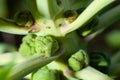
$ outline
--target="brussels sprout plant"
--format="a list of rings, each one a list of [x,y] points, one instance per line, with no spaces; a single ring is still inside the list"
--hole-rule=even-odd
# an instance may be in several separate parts
[[[114,56],[110,57],[106,52],[97,50],[98,51],[93,51],[90,53],[87,48],[88,48],[87,44],[94,38],[99,34],[103,32],[103,31],[114,23],[120,20],[120,4],[114,7],[110,6],[117,0],[24,0],[28,8],[28,9],[22,11],[16,12],[13,19],[8,19],[0,18],[0,31],[3,32],[11,34],[20,35],[24,35],[23,39],[22,37],[22,42],[19,47],[18,52],[18,53],[25,59],[20,62],[15,63],[15,57],[17,57],[13,55],[12,61],[4,65],[0,65],[0,79],[3,80],[23,80],[27,79],[30,80],[114,80],[120,73],[120,61],[119,57]],[[112,39],[109,36],[105,39],[109,41],[110,40]],[[116,55],[120,56],[119,53]],[[118,44],[120,43],[118,39]]]

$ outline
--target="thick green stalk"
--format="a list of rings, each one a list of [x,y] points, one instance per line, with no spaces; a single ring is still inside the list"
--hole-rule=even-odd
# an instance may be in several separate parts
[[[53,19],[61,12],[62,8],[59,6],[57,4],[56,0],[36,0],[36,4],[38,5],[36,5],[39,13],[41,17],[43,17],[49,19]]]
[[[11,80],[18,80],[30,73],[35,70],[36,70],[41,67],[47,64],[56,59],[62,55],[63,52],[64,54],[64,50],[61,50],[56,53],[59,53],[55,56],[51,57],[44,57],[39,54],[34,56],[23,62],[14,66],[10,73],[9,78]]]
[[[15,34],[23,35],[28,34],[28,30],[30,30],[24,27],[21,27],[17,25],[12,21],[0,18],[0,30],[1,32],[5,32]]]
[[[72,23],[63,27],[61,27],[61,31],[64,35],[77,29],[81,27],[92,18],[100,11],[105,7],[109,5],[111,3],[115,1],[116,0],[95,0],[82,12],[84,13],[80,13],[82,14]]]
[[[63,9],[59,6],[58,6],[56,1],[52,0],[26,0],[30,10],[31,10],[33,17],[34,15],[35,20],[39,19],[40,18],[54,19]]]
[[[62,11],[61,13],[62,9],[61,7],[57,5],[56,1],[52,0],[26,0],[30,10],[34,18],[36,26],[35,28],[36,30],[36,27],[39,28],[39,32],[38,30],[35,34],[39,36],[44,36],[48,35],[57,36],[62,36],[62,35],[59,29],[59,25],[60,25],[64,22],[63,19],[59,18],[61,19],[58,18],[63,16],[59,15],[60,13],[61,15]]]
[[[87,67],[82,70],[75,73],[75,75],[78,79],[83,80],[114,80],[108,76],[105,74],[104,74],[97,70],[89,66]]]
[[[97,32],[96,30],[95,32],[91,34],[86,37],[86,40],[89,41],[102,32],[111,25],[119,20],[120,20],[120,16],[119,18],[120,14],[120,5],[116,6],[115,8],[111,9],[110,10],[103,14],[99,17],[99,24],[96,26],[95,27],[97,28]]]
[[[73,77],[73,71],[71,71],[67,65],[68,64],[66,64],[62,62],[56,61],[54,61],[46,66],[50,67],[48,68],[50,69],[62,71],[64,76],[69,80],[79,80]]]
[[[35,20],[39,19],[40,17],[39,13],[37,9],[37,5],[36,7],[37,3],[36,5],[36,0],[26,0],[28,6]]]

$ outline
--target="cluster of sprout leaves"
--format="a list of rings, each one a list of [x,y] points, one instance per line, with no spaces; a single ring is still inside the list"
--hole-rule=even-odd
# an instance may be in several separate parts
[[[33,80],[113,80],[111,76],[104,74],[105,72],[100,70],[105,69],[107,73],[109,72],[110,60],[106,54],[102,52],[97,51],[92,53],[92,55],[88,55],[86,50],[85,45],[88,42],[84,42],[81,40],[79,35],[85,36],[87,41],[91,40],[93,38],[113,23],[119,20],[120,12],[119,7],[120,9],[119,5],[109,11],[97,16],[97,15],[102,9],[110,4],[116,0],[61,0],[26,0],[27,6],[28,4],[29,11],[24,11],[20,12],[15,15],[14,21],[9,20],[5,19],[0,19],[0,31],[14,34],[18,34],[25,35],[25,37],[23,37],[22,43],[20,46],[19,51],[26,59],[25,61],[16,65],[12,67],[11,71],[8,71],[9,75],[8,74],[8,79],[1,79],[6,80],[18,80],[22,78],[31,73],[31,75],[30,79]],[[113,73],[112,76],[116,76]],[[109,15],[113,14],[113,16]],[[78,32],[75,30],[79,30]]]

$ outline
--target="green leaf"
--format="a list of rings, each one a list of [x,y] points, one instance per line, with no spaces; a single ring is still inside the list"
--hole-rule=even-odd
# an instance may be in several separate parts
[[[23,62],[18,64],[13,67],[11,73],[10,71],[9,79],[12,80],[16,80],[20,79],[30,73],[40,68],[41,67],[42,67],[49,63],[58,58],[64,53],[64,49],[60,48],[56,53],[57,54],[51,57],[46,57],[42,56],[39,54],[37,54]]]

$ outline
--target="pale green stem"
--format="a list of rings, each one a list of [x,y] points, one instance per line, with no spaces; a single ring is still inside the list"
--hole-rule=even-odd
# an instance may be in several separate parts
[[[78,79],[83,80],[114,80],[111,78],[107,75],[103,73],[102,73],[99,71],[89,66],[75,73],[75,75]]]
[[[86,40],[89,41],[102,32],[111,25],[119,20],[120,20],[120,5],[116,6],[115,8],[111,9],[105,13],[100,16],[99,19],[99,24],[96,26],[95,27],[97,28],[97,32],[96,30],[95,32],[91,34],[86,37]]]
[[[79,80],[73,77],[73,71],[71,71],[67,65],[65,63],[57,61],[54,61],[46,66],[50,67],[48,68],[51,69],[55,70],[53,69],[57,70],[62,71],[64,76],[68,79],[71,80]]]
[[[24,28],[26,27],[21,27],[15,24],[13,21],[0,18],[0,31],[3,32],[15,34],[23,35],[28,34],[28,29]]]
[[[50,57],[46,57],[42,56],[39,54],[32,57],[21,63],[14,66],[11,71],[9,77],[10,80],[18,80],[22,78],[33,71],[36,70],[41,67],[47,64],[56,59],[62,55],[63,52],[64,54],[64,50],[62,50],[60,49],[56,54],[56,56]]]
[[[77,29],[83,26],[84,24],[85,26],[85,22],[86,23],[92,18],[100,11],[105,7],[109,5],[111,3],[115,1],[116,0],[94,0],[81,14],[74,22],[70,24],[63,27],[61,27],[61,31],[64,35]]]

